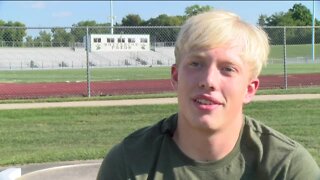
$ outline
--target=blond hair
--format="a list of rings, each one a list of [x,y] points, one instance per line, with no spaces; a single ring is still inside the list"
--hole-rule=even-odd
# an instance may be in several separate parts
[[[268,35],[260,28],[242,21],[239,16],[233,13],[219,10],[214,10],[212,11],[199,14],[188,19],[182,27],[178,35],[174,51],[177,65],[178,65],[183,55],[191,51],[199,49],[209,49],[231,44],[236,42],[240,42],[242,47],[242,53],[240,56],[242,60],[249,64],[252,77],[257,77],[260,73],[263,65],[265,65],[267,61],[270,47],[269,48]]]

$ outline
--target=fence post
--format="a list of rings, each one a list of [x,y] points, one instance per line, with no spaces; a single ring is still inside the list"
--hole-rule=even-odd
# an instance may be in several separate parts
[[[315,0],[313,0],[313,6],[312,21],[312,58],[314,64],[315,61]]]
[[[89,41],[90,41],[89,37],[88,26],[86,28],[86,43],[85,41],[86,45],[86,59],[87,73],[86,71],[87,77],[87,92],[89,99],[91,96],[91,88],[90,83],[91,85],[90,80],[90,74],[89,59]]]
[[[283,37],[284,41],[283,39],[284,49],[283,47],[284,51],[284,62],[283,60],[284,64],[284,81],[285,89],[286,91],[288,87],[287,76],[287,64],[286,60],[287,58],[286,53],[287,55],[286,50],[286,27],[284,27],[284,39]]]

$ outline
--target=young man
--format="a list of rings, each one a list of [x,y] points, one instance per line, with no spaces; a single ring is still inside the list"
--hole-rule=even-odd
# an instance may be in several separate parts
[[[223,11],[211,11],[191,17],[183,26],[178,36],[175,49],[176,64],[172,66],[171,73],[172,83],[178,93],[178,113],[161,121],[154,125],[137,131],[127,137],[119,144],[112,149],[104,160],[99,171],[98,179],[124,180],[135,179],[139,180],[156,179],[226,179],[281,180],[279,179],[312,180],[320,179],[318,166],[309,153],[298,143],[253,119],[243,115],[243,105],[250,102],[258,89],[259,83],[258,76],[262,67],[266,63],[269,51],[268,36],[260,29],[244,22],[235,14]]]

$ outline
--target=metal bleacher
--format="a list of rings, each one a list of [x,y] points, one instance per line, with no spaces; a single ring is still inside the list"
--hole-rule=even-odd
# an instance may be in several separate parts
[[[28,48],[9,48],[0,48],[0,69],[31,69],[48,69],[71,68],[86,68],[87,56],[84,48],[54,47]],[[173,47],[158,47],[153,51],[112,51],[90,52],[89,55],[89,61],[91,66],[100,67],[136,66],[165,65],[172,65],[174,62]]]

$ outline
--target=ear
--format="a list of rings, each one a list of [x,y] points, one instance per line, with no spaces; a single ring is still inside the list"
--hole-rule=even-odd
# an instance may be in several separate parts
[[[176,91],[177,88],[178,82],[178,68],[176,64],[173,64],[171,68],[171,83],[173,87]]]
[[[259,85],[259,79],[257,78],[253,78],[255,79],[252,79],[249,83],[247,87],[247,91],[244,98],[244,104],[247,104],[252,101],[253,98],[258,89]]]

